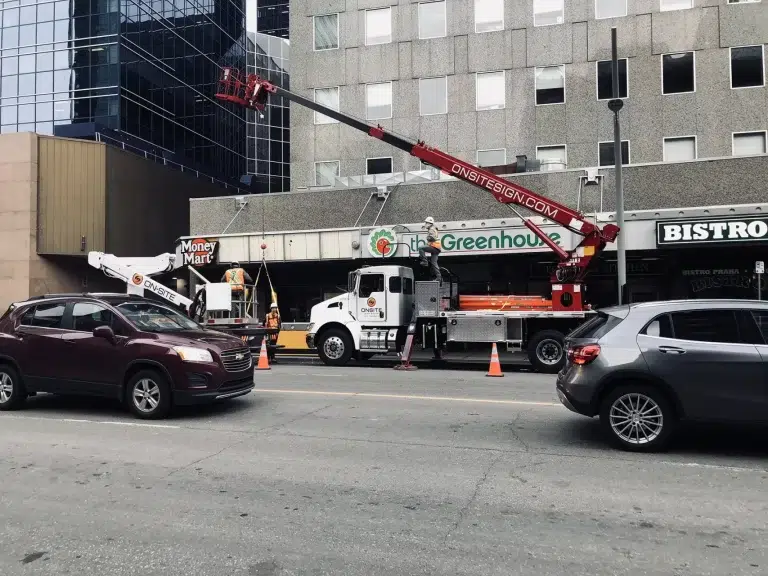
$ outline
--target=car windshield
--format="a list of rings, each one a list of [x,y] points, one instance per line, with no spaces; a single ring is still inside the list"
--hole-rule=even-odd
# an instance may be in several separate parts
[[[127,302],[116,306],[134,326],[140,330],[150,332],[176,332],[186,330],[200,330],[201,326],[180,313],[169,308],[152,303],[144,302]]]

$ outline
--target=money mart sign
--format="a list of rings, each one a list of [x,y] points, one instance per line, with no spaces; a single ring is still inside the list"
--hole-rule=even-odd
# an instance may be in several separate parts
[[[519,253],[551,250],[537,236],[526,228],[520,227],[513,228],[498,228],[464,229],[459,230],[443,229],[439,230],[442,247],[442,256]],[[420,247],[426,246],[426,232],[414,233],[400,233],[397,246],[396,257],[409,257],[408,250],[414,256]],[[572,240],[570,232],[559,227],[542,227],[543,232],[559,245],[569,251],[572,247]]]

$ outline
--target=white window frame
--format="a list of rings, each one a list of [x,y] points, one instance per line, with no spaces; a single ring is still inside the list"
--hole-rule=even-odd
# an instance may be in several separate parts
[[[329,186],[324,186],[317,183],[317,165],[320,164],[336,163],[338,166],[338,176],[339,178],[341,173],[340,166],[340,160],[327,160],[323,161],[315,161],[313,165],[314,172],[313,177],[313,186],[333,187],[333,183]]]
[[[685,94],[691,94],[696,93],[697,89],[696,50],[689,50],[685,51],[664,53],[660,55],[660,62],[661,94],[664,96],[673,96]],[[664,86],[663,79],[664,81],[663,60],[664,56],[678,54],[685,54],[689,52],[693,54],[693,77],[694,85],[692,91],[671,93],[667,94],[664,93]]]
[[[731,90],[741,90],[748,89],[765,87],[766,83],[765,48],[765,44],[755,45],[750,45],[729,47],[729,83]],[[732,66],[732,50],[735,48],[747,48],[756,47],[761,46],[761,59],[763,71],[763,81],[761,85],[739,87],[733,88]]]
[[[611,62],[611,60],[601,60],[595,62],[595,77],[596,97],[597,101],[606,102],[613,98],[606,98],[602,99],[599,97],[598,72],[598,66],[600,62]],[[629,71],[629,63],[628,58],[618,58],[619,64],[622,60],[626,61],[626,77],[627,91],[626,89],[627,97],[621,97],[618,99],[624,100],[628,100],[630,92],[629,80],[630,76]],[[663,86],[663,79],[662,84]]]
[[[609,143],[613,145],[615,141],[610,140],[608,141],[598,141],[598,156],[598,167],[603,168],[608,168],[615,167],[615,164],[611,165],[600,165],[600,145],[603,144]],[[622,166],[627,166],[631,164],[631,143],[629,139],[621,140],[622,145],[625,141],[628,145],[628,161],[626,164],[622,163]]]
[[[380,174],[379,173],[375,174],[370,174],[368,171],[368,161],[371,160],[377,160],[386,159],[390,160],[390,165],[392,169],[392,174],[394,171],[394,165],[393,156],[385,156],[381,157],[366,157],[366,176],[371,175],[371,176],[376,175]]]
[[[366,46],[383,45],[392,43],[394,34],[393,35],[392,16],[392,6],[387,6],[385,7],[368,9],[364,10],[364,42]],[[387,10],[389,14],[390,29],[389,34],[389,40],[384,42],[377,42],[369,43],[368,38],[367,30],[368,22],[367,17],[369,12],[379,12]]]
[[[448,113],[448,95],[447,76],[433,76],[435,77],[419,78],[419,116],[426,116],[443,115]],[[421,108],[421,82],[427,80],[442,79],[444,80],[446,88],[445,92],[446,96],[445,101],[445,112],[432,113],[428,114],[424,114]]]
[[[536,146],[535,150],[536,154],[536,160],[538,160],[538,153],[540,149],[553,148],[563,148],[565,155],[564,162],[565,166],[564,171],[568,166],[568,161],[567,144],[552,144],[548,145],[542,145]],[[545,169],[541,171],[549,171],[551,170]]]
[[[564,10],[565,0],[561,0],[561,23],[541,24],[536,24],[536,0],[533,0],[532,10],[533,16],[534,27],[541,27],[561,25],[564,23]]]
[[[659,0],[660,12],[673,11],[677,11],[691,9],[694,7],[694,0],[688,0],[690,5],[686,7],[682,8],[665,8],[664,5],[664,0]]]
[[[427,2],[419,2],[417,5],[417,17],[418,39],[423,40],[427,39],[442,38],[447,36],[447,0],[434,0]],[[422,34],[420,25],[421,21],[421,6],[428,4],[435,4],[440,3],[443,7],[444,23],[443,34],[439,36],[435,36],[423,37]]]
[[[326,125],[339,123],[339,121],[335,119],[326,116],[331,121],[322,122],[318,122],[318,115],[325,116],[322,112],[313,111],[313,117],[314,125]],[[340,86],[330,86],[326,87],[317,88],[313,89],[313,101],[317,102],[316,98],[316,94],[318,90],[326,90],[335,89],[337,92],[339,100],[339,109],[340,107]]]
[[[340,49],[341,45],[340,32],[340,13],[330,13],[317,15],[313,16],[312,24],[313,36],[313,52],[321,52]],[[328,48],[316,49],[316,27],[315,22],[316,18],[334,15],[336,15],[336,22],[337,46],[334,48]]]
[[[548,106],[563,105],[566,103],[567,95],[566,79],[566,75],[565,64],[561,65],[545,66],[540,66],[534,67],[534,104],[536,107],[541,106]],[[537,70],[545,68],[561,68],[563,73],[563,91],[564,93],[562,102],[542,104],[538,104],[537,99]]]
[[[502,5],[501,24],[501,28],[497,28],[492,30],[478,31],[477,26],[477,0],[473,0],[474,28],[475,33],[485,33],[504,30],[506,22],[505,21],[505,16],[504,12],[505,8],[505,4],[504,0],[501,0]]]
[[[498,70],[494,71],[481,72],[475,73],[476,79],[475,83],[476,91],[476,111],[480,111],[499,110],[506,108],[506,75],[505,70]],[[483,75],[492,74],[498,74],[501,73],[503,82],[502,83],[502,105],[500,108],[496,107],[490,108],[482,108],[482,109],[478,107],[478,78]],[[447,109],[447,103],[446,106]]]
[[[379,120],[390,119],[393,117],[394,103],[394,98],[393,81],[386,81],[384,82],[374,82],[365,84],[365,93],[364,97],[365,101],[365,116],[366,120]],[[368,112],[368,86],[384,85],[387,84],[390,86],[390,94],[391,98],[390,103],[390,115],[385,117],[380,117],[370,118],[367,116]]]
[[[757,3],[761,2],[761,0],[738,0],[734,1],[728,0],[727,4],[730,5],[744,4]]]
[[[603,17],[599,17],[597,11],[597,4],[598,0],[594,0],[594,4],[595,20],[600,20],[626,17],[628,14],[628,0],[623,0],[625,6],[625,10],[624,14],[613,16]]]
[[[764,142],[766,147],[766,152],[768,152],[768,130],[753,130],[749,131],[742,131],[732,132],[732,149],[731,156],[736,157],[734,153],[735,151],[735,137],[739,135],[745,135],[762,134],[764,138]],[[761,155],[759,154],[750,154],[752,155],[740,156],[737,157],[747,157]]]
[[[479,161],[479,154],[482,152],[491,152],[504,151],[504,160],[502,165],[506,165],[507,161],[507,148],[494,148],[492,149],[478,149],[476,152],[476,163],[475,161],[476,166],[481,167]]]
[[[698,140],[696,135],[680,135],[682,136],[663,137],[663,161],[667,163],[666,152],[666,148],[664,145],[665,141],[671,140],[694,139],[694,152],[695,156],[693,160],[698,160]]]

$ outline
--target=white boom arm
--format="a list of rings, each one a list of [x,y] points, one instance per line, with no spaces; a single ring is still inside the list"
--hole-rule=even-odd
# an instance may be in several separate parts
[[[167,253],[155,257],[137,258],[123,258],[101,252],[91,251],[88,256],[89,265],[102,271],[105,275],[122,280],[126,283],[128,293],[135,293],[136,289],[148,290],[172,303],[183,307],[188,311],[192,303],[191,300],[151,279],[150,275],[172,271],[175,267],[175,255]]]

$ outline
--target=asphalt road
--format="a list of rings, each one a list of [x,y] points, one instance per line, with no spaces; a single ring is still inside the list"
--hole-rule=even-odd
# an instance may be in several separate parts
[[[694,575],[767,574],[768,453],[762,432],[691,429],[664,455],[632,455],[605,447],[596,422],[570,413],[556,402],[552,377],[514,371],[499,379],[485,378],[483,371],[422,371],[403,373],[384,368],[334,368],[280,365],[256,374],[257,392],[220,406],[179,411],[172,419],[150,425],[133,419],[114,404],[43,396],[31,399],[25,411],[0,414],[0,574],[188,576],[379,575]]]

